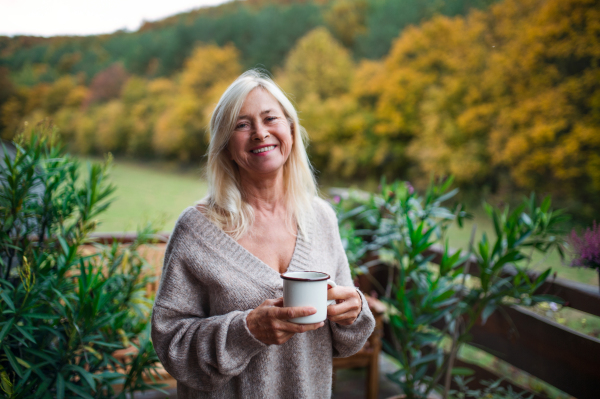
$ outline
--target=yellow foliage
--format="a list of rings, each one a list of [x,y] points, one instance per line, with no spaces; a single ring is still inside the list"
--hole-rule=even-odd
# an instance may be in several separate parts
[[[123,103],[118,100],[113,100],[100,106],[99,106],[95,114],[96,126],[95,143],[96,147],[101,153],[110,152],[118,152],[123,150],[126,142],[128,130],[127,121],[125,117],[125,109]]]
[[[174,94],[176,87],[174,83],[171,79],[163,78],[158,78],[149,82],[148,87],[148,93],[152,96],[170,95]]]
[[[74,88],[76,87],[76,83],[73,78],[69,76],[65,76],[54,82],[49,88],[43,101],[43,109],[49,114],[53,114],[62,107],[66,105],[66,102]]]
[[[366,63],[360,66],[356,80],[362,82],[351,92],[375,117],[373,132],[381,151],[372,162],[377,163],[382,158],[392,159],[405,152],[423,173],[454,174],[462,184],[479,184],[508,172],[514,186],[551,192],[567,197],[592,195],[600,186],[600,173],[597,168],[600,149],[600,9],[594,0],[505,0],[484,11],[471,12],[466,18],[436,17],[420,26],[407,29],[395,42],[388,57],[381,63]],[[389,143],[405,143],[406,150],[399,150]]]
[[[185,95],[178,98],[176,102],[167,108],[157,121],[154,132],[152,144],[156,153],[169,156],[176,156],[181,160],[185,161],[189,160],[190,150],[190,140],[194,140],[194,136],[198,137],[202,135],[203,127],[202,109],[195,96]]]
[[[181,77],[181,90],[186,95],[192,95],[203,98],[213,85],[222,82],[231,82],[241,74],[241,67],[239,63],[239,52],[233,45],[229,44],[222,48],[215,45],[202,45],[197,47],[193,52],[191,56],[186,62]]]
[[[284,88],[291,93],[300,104],[310,93],[315,93],[319,98],[324,99],[340,95],[347,92],[350,86],[354,66],[349,53],[344,47],[340,45],[324,27],[318,27],[311,31],[301,38],[290,52],[284,66],[277,79]]]
[[[0,112],[0,116],[2,123],[5,127],[1,138],[6,140],[10,140],[14,137],[18,130],[20,125],[23,106],[22,102],[16,97],[10,97],[2,106]]]
[[[81,106],[85,100],[89,95],[89,90],[86,86],[78,85],[73,88],[69,93],[64,102],[64,107],[72,107],[76,108]]]
[[[332,3],[331,7],[325,14],[325,19],[328,25],[332,28],[334,32],[340,39],[344,45],[351,46],[354,42],[356,36],[366,31],[365,20],[367,13],[368,4],[366,0],[340,0]]]
[[[91,153],[94,147],[94,144],[96,133],[97,124],[93,113],[88,111],[88,112],[81,115],[76,125],[75,136],[75,146],[78,152],[83,154],[87,154]]]

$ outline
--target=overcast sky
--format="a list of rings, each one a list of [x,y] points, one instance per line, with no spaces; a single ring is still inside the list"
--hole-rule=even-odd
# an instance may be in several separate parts
[[[144,20],[153,21],[182,12],[205,6],[223,3],[228,0],[87,0],[0,0],[0,35],[31,35],[44,36],[67,35],[87,35],[113,32],[120,29],[137,30]]]

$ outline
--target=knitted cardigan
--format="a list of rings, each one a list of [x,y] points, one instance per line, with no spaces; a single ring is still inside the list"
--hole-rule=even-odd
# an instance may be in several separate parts
[[[248,329],[246,322],[247,315],[265,300],[283,297],[283,286],[280,274],[257,258],[211,222],[194,207],[188,207],[179,217],[167,246],[160,288],[157,293],[152,316],[152,340],[158,356],[166,370],[178,381],[177,394],[179,399],[200,398],[331,398],[332,357],[347,357],[359,351],[373,330],[375,321],[362,293],[362,311],[352,325],[344,326],[326,320],[324,326],[316,330],[295,335],[283,345],[267,345],[257,340]],[[295,249],[287,271],[321,271],[330,275],[338,285],[353,286],[347,260],[340,238],[335,213],[325,201],[315,198],[313,205],[315,219],[308,223],[308,238],[298,234]]]

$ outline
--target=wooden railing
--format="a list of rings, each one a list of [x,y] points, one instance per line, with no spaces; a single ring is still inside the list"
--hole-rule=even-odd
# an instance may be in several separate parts
[[[472,339],[470,343],[517,368],[541,380],[578,399],[600,399],[600,340],[581,333],[541,316],[526,308],[517,306],[504,307],[502,312],[496,312],[489,317],[485,325],[477,324],[471,331]],[[537,294],[552,294],[565,300],[565,306],[596,316],[600,316],[600,295],[596,287],[557,278],[549,278],[538,290]],[[389,278],[389,266],[381,265],[370,266],[370,279],[362,276],[360,284],[364,291],[378,290],[377,284],[372,284],[373,277],[381,286],[385,287]],[[458,366],[470,367],[475,371],[474,382],[484,380],[495,380],[503,377],[493,371],[460,360]],[[442,254],[441,247],[432,247],[425,256],[434,255],[433,262],[439,264]],[[505,276],[515,274],[515,268],[507,265],[502,272]],[[505,380],[504,385],[511,385],[517,389],[529,389]],[[478,268],[471,267],[470,274],[477,277]],[[544,394],[535,394],[535,398],[546,398]],[[537,277],[536,272],[530,272],[531,279]],[[473,256],[471,262],[477,261]],[[443,327],[443,323],[436,326]]]
[[[541,316],[523,307],[511,306],[492,314],[484,325],[478,323],[471,331],[472,339],[471,343],[515,367],[541,380],[578,399],[596,399],[600,397],[600,340],[583,334]],[[538,293],[551,294],[561,298],[565,301],[565,306],[596,316],[600,316],[600,295],[596,287],[557,278],[551,278],[540,287]],[[383,265],[370,266],[370,279],[363,276],[360,280],[361,289],[365,292],[377,291],[377,286],[372,283],[373,278],[378,281],[380,286],[385,287],[389,278],[389,268]],[[476,372],[474,381],[497,379],[503,377],[492,371],[460,360],[457,365],[471,368]],[[132,242],[135,238],[135,234],[114,234],[106,233],[93,235],[96,241],[108,244],[117,241],[124,243]],[[441,248],[433,247],[427,255],[434,255],[432,262],[439,263],[441,256]],[[166,243],[168,239],[168,232],[157,236],[159,242]],[[505,381],[503,385],[511,385],[517,389],[528,389],[513,382]],[[502,270],[505,275],[513,274],[515,269],[508,266]],[[477,268],[470,268],[470,275],[477,276]],[[535,394],[535,398],[545,398],[544,394]]]

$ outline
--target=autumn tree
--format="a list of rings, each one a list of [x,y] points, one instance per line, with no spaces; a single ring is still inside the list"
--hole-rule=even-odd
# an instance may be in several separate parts
[[[128,74],[121,63],[116,63],[114,64],[95,75],[91,82],[89,95],[85,102],[85,105],[89,105],[98,102],[106,101],[120,97],[122,87],[128,78]]]
[[[325,12],[324,17],[328,25],[343,44],[347,47],[351,47],[354,43],[356,36],[366,32],[365,22],[368,9],[368,4],[367,0],[339,0],[331,3],[330,8]]]
[[[600,121],[598,109],[600,94],[600,46],[597,39],[600,35],[600,11],[593,0],[506,0],[485,11],[472,12],[467,18],[437,17],[421,26],[407,29],[395,43],[389,55],[375,70],[369,86],[356,92],[358,98],[376,118],[373,131],[380,147],[387,148],[391,158],[406,156],[418,166],[417,176],[431,172],[456,175],[458,181],[468,185],[505,185],[507,189],[523,189],[549,192],[563,198],[577,199],[590,205],[599,192]],[[392,147],[393,143],[404,143],[405,151]]]
[[[241,67],[239,63],[239,53],[235,47],[231,45],[221,48],[214,45],[200,45],[194,51],[191,57],[186,61],[184,70],[181,75],[178,95],[171,98],[166,108],[157,120],[154,131],[152,141],[155,152],[167,156],[173,156],[183,161],[198,159],[204,154],[208,143],[205,130],[208,125],[210,112],[227,86],[241,73]]]
[[[336,41],[326,28],[320,27],[313,30],[298,41],[287,58],[281,75],[282,85],[300,102],[310,93],[314,93],[320,100],[336,96],[347,92],[352,78],[353,64],[350,54],[343,46]]]

